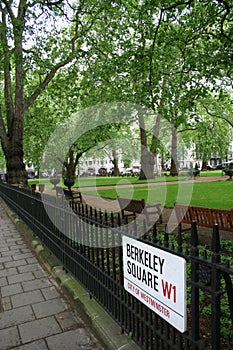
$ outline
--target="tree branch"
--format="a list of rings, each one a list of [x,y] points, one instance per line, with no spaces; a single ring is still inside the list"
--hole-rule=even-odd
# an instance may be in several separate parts
[[[183,5],[187,6],[192,4],[194,1],[195,0],[188,0],[190,1],[185,2],[187,1],[179,1],[176,3],[170,6],[166,7],[165,7],[161,10],[165,10],[165,11],[174,9],[182,5]]]
[[[233,129],[233,122],[232,122],[226,118],[222,116],[220,116],[216,114],[210,112],[207,107],[203,104],[202,105],[206,111],[208,115],[209,115],[216,118],[225,120]]]
[[[41,93],[46,88],[49,83],[53,78],[58,70],[66,65],[72,61],[73,55],[72,56],[72,57],[70,56],[65,60],[61,62],[60,62],[52,68],[50,72],[46,75],[45,79],[41,82],[39,86],[34,92],[25,102],[24,107],[24,111],[28,111],[27,110],[33,103]]]
[[[10,2],[6,0],[2,0],[2,2],[5,6],[9,15],[10,15],[11,19],[14,20],[15,18],[15,16],[11,8],[11,6]]]
[[[194,128],[189,127],[191,128],[187,128],[180,130],[176,131],[179,133],[180,133],[188,131],[194,131],[198,129],[197,127],[192,127]]]
[[[232,10],[232,5],[230,8],[230,5],[226,2],[228,1],[221,0],[217,0],[217,1],[225,6],[225,9],[226,11],[224,15],[221,20],[220,28],[221,32],[221,35],[226,38],[229,42],[233,43],[233,39],[228,36],[224,31],[224,23],[227,18],[227,17],[230,13],[231,8]]]
[[[160,13],[159,20],[156,28],[154,33],[153,40],[150,52],[150,65],[149,80],[150,92],[151,98],[152,108],[155,112],[154,102],[154,98],[153,93],[154,89],[153,84],[153,65],[154,53],[155,45],[157,37],[159,30],[160,25],[161,25],[163,13],[163,10],[161,10]]]
[[[77,50],[76,46],[76,42],[78,38],[83,36],[83,32],[82,29],[79,33],[79,28],[81,24],[81,22],[79,18],[79,13],[82,13],[82,9],[81,5],[80,5],[76,12],[75,16],[75,23],[76,23],[75,27],[74,34],[70,41],[71,45],[71,48],[70,53],[67,57],[67,58],[61,61],[54,66],[48,73],[45,77],[43,81],[39,84],[38,88],[33,92],[31,96],[29,96],[24,105],[24,113],[29,108],[53,78],[59,69],[65,66],[71,62],[74,58]],[[60,3],[60,1],[54,1],[53,4]],[[88,29],[90,29],[90,26],[88,26]],[[93,25],[93,22],[90,24]]]

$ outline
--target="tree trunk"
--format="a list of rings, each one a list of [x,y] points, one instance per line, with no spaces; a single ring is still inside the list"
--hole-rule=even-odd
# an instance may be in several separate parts
[[[154,157],[152,153],[147,150],[147,148],[143,147],[141,149],[141,169],[140,173],[139,180],[143,180],[154,179]]]
[[[171,157],[171,164],[170,175],[173,176],[178,176],[178,167],[177,150],[177,131],[175,127],[173,125],[172,130],[172,140]]]
[[[162,149],[161,156],[161,170],[164,170],[165,168],[165,164],[164,153]]]
[[[22,98],[23,94],[22,87],[18,87],[16,90],[16,107],[15,112],[12,116],[8,114],[8,120],[12,121],[11,129],[10,127],[7,134],[3,130],[1,139],[2,145],[6,161],[7,179],[8,184],[26,186],[28,185],[27,177],[27,173],[25,169],[24,159],[23,144],[24,122],[24,113],[23,109]]]
[[[2,147],[6,161],[7,175],[7,180],[9,184],[27,185],[27,174],[25,170],[23,146],[24,116],[26,112],[53,78],[58,70],[74,60],[73,54],[77,52],[76,45],[77,33],[76,30],[72,40],[71,50],[67,53],[67,57],[62,57],[61,61],[58,61],[52,66],[38,86],[34,89],[33,85],[28,88],[27,92],[31,91],[31,94],[26,100],[24,94],[24,86],[25,80],[24,63],[28,60],[24,58],[23,49],[24,32],[28,29],[26,25],[26,20],[28,17],[27,11],[31,11],[32,16],[36,2],[32,5],[27,0],[22,0],[17,2],[11,1],[1,1],[0,11],[1,15],[1,75],[1,88],[4,88],[4,99],[1,103],[4,107],[0,113],[0,138]],[[41,3],[41,6],[45,6],[44,10],[50,5]],[[78,19],[76,25],[80,25]]]
[[[147,146],[147,139],[145,127],[144,118],[143,116],[140,116],[139,119],[140,134],[141,150],[141,169],[139,177],[139,180],[154,179],[154,157],[152,153],[148,151]]]
[[[160,115],[157,115],[155,124],[153,128],[153,133],[151,147],[150,149],[152,153],[156,156],[158,152],[156,151],[158,151],[159,141],[159,135],[160,123],[161,119]]]
[[[64,179],[70,179],[74,180],[76,176],[75,171],[76,173],[76,164],[74,156],[74,152],[71,147],[69,150],[69,153],[68,160],[63,163],[65,170],[63,176]]]
[[[203,160],[202,163],[202,171],[207,169],[207,161]]]
[[[6,155],[7,180],[8,184],[27,186],[28,183],[27,178],[27,173],[25,169],[25,165],[23,161],[23,147],[22,142],[15,140],[11,140],[8,144]]]
[[[118,159],[117,154],[115,150],[112,151],[113,160],[112,160],[114,167],[114,176],[119,176],[120,174],[118,163]]]
[[[153,130],[152,140],[151,147],[150,151],[153,152],[154,156],[156,157],[158,153],[158,149],[160,144],[159,138],[159,134],[161,122],[161,117],[160,113],[163,109],[164,105],[163,97],[165,89],[166,84],[166,80],[167,79],[163,78],[162,88],[162,92],[161,97],[159,104],[158,113],[156,117],[156,120],[154,125]],[[152,109],[155,111],[155,110],[153,107]]]

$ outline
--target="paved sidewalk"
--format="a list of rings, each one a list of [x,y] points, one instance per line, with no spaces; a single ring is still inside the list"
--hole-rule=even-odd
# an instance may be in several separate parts
[[[44,269],[37,259],[35,255],[29,248],[2,206],[0,204],[0,350],[12,349],[25,350],[68,350],[79,349],[92,350],[90,349],[100,350],[104,349],[77,313],[77,310],[72,307],[68,300],[62,293],[54,278]]]

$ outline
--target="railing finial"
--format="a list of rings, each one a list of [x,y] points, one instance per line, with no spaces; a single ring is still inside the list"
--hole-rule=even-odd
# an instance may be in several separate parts
[[[213,227],[212,244],[212,252],[217,253],[219,253],[220,249],[220,241],[219,228],[218,224],[215,224]]]

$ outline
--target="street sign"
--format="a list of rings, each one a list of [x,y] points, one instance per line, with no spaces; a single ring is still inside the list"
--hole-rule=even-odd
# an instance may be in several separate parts
[[[183,258],[147,244],[138,241],[127,236],[123,236],[123,251],[124,273],[124,288],[135,297],[173,326],[181,332],[185,332],[187,328],[186,293],[186,260]]]

